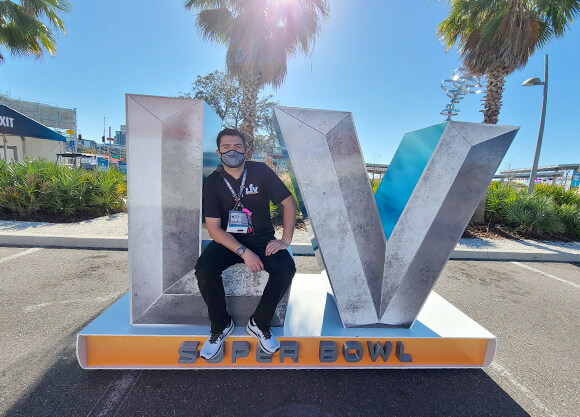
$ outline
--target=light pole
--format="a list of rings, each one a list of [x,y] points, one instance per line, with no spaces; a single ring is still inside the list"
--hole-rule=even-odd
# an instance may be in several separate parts
[[[544,83],[538,78],[530,78],[524,81],[523,86],[529,86],[542,85],[544,86],[543,93],[543,100],[540,125],[535,153],[534,160],[529,180],[528,193],[532,193],[534,188],[536,178],[537,170],[543,135],[545,120],[548,85],[548,56],[546,53],[545,57],[544,78]]]

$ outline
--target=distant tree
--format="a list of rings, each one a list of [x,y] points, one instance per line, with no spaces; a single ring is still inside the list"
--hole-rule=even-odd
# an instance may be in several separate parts
[[[237,81],[232,77],[220,71],[217,70],[204,76],[197,76],[196,82],[192,83],[191,91],[184,93],[180,93],[180,97],[185,97],[204,100],[216,113],[223,120],[224,126],[238,129],[242,120],[242,116],[240,108],[240,104],[242,97],[242,92]]]
[[[9,0],[0,0],[0,63],[5,61],[1,49],[7,50],[11,55],[18,56],[34,55],[40,59],[45,50],[52,55],[56,53],[57,32],[65,32],[65,27],[58,14],[62,12],[67,13],[72,9],[70,3],[65,0],[21,0],[17,3]]]
[[[451,4],[448,15],[438,28],[438,34],[448,50],[455,44],[463,60],[463,64],[468,71],[479,76],[487,76],[487,89],[484,110],[484,123],[497,124],[505,81],[505,77],[514,71],[525,66],[529,58],[537,49],[546,46],[554,37],[562,37],[570,22],[580,13],[580,5],[578,0],[448,0]]]
[[[269,100],[273,96],[269,96],[259,100],[257,104],[257,112],[256,123],[258,127],[254,137],[254,147],[257,152],[263,152],[270,157],[280,146],[275,130],[273,115],[274,115],[274,107],[280,103]]]
[[[224,127],[229,127],[241,130],[242,116],[240,105],[243,96],[243,92],[236,79],[222,72],[217,70],[204,76],[198,76],[189,92],[180,93],[180,97],[185,97],[205,100],[223,121]],[[270,154],[278,145],[273,122],[273,108],[280,103],[272,100],[273,96],[269,95],[258,99],[256,106],[256,113],[255,150],[264,151]]]
[[[226,65],[228,72],[238,80],[244,92],[239,106],[242,113],[242,130],[249,142],[251,155],[253,144],[254,132],[257,127],[257,105],[259,91],[266,85],[271,85],[276,88],[282,84],[287,72],[286,58],[301,51],[307,54],[311,51],[320,28],[320,22],[328,16],[329,8],[327,0],[303,0],[285,1],[263,0],[186,0],[185,8],[198,11],[196,23],[204,38],[213,42],[227,46]]]

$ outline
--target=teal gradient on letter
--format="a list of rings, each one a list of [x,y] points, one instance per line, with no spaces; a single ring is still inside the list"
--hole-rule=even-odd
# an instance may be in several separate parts
[[[216,153],[217,146],[216,141],[217,136],[222,127],[222,121],[214,111],[207,103],[203,102],[204,109],[203,116],[204,117],[203,124],[203,179],[210,175],[217,167],[221,161],[220,160]]]
[[[376,201],[386,240],[388,240],[413,191],[445,129],[447,122],[439,124],[405,134],[375,194]]]

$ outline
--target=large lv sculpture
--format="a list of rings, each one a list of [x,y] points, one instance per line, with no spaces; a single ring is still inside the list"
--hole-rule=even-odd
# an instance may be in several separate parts
[[[456,122],[447,122],[410,133],[404,137],[375,195],[370,186],[351,114],[344,112],[278,107],[275,111],[279,137],[289,160],[295,187],[301,195],[315,235],[323,264],[331,284],[344,327],[410,327],[413,323],[517,132],[515,127]]]
[[[518,128],[455,122],[448,122],[406,134],[377,192],[373,197],[351,113],[279,107],[275,111],[279,135],[298,192],[310,218],[322,262],[330,281],[343,325],[347,327],[411,327],[450,254],[515,135]],[[207,312],[192,272],[202,246],[201,229],[201,179],[216,168],[215,139],[221,123],[210,108],[200,100],[176,99],[127,95],[127,106],[129,137],[129,201],[131,324],[207,324]],[[228,306],[238,325],[243,324],[258,301],[266,278],[244,272],[243,268],[226,281],[226,291],[230,287]],[[272,325],[284,325],[285,297]]]
[[[376,194],[372,193],[351,113],[281,107],[275,109],[278,133],[303,211],[309,217],[315,236],[314,245],[333,289],[328,289],[321,274],[297,274],[290,292],[279,304],[272,330],[281,343],[280,352],[266,358],[243,328],[257,304],[267,279],[267,273],[253,274],[243,266],[223,273],[227,307],[237,326],[227,341],[218,361],[199,359],[199,349],[210,332],[207,311],[192,272],[203,245],[202,230],[202,180],[218,166],[215,140],[222,122],[204,101],[127,94],[129,221],[129,292],[78,334],[76,351],[82,368],[115,368],[217,368],[478,367],[489,365],[496,351],[496,338],[431,290],[456,243],[516,133],[515,127],[448,122],[412,132],[404,137]]]

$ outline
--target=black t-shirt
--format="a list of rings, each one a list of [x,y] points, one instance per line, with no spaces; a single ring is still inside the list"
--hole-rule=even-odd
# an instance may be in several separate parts
[[[274,235],[274,231],[270,216],[269,201],[278,204],[292,194],[275,173],[265,164],[253,161],[246,161],[245,166],[247,173],[244,191],[241,201],[244,207],[252,212],[252,221],[255,232],[254,236]],[[235,200],[225,182],[224,177],[229,181],[234,191],[238,194],[243,177],[243,173],[237,181],[222,169],[215,171],[206,178],[203,188],[203,199],[204,217],[221,218],[221,227],[226,231],[229,211],[234,208]]]

